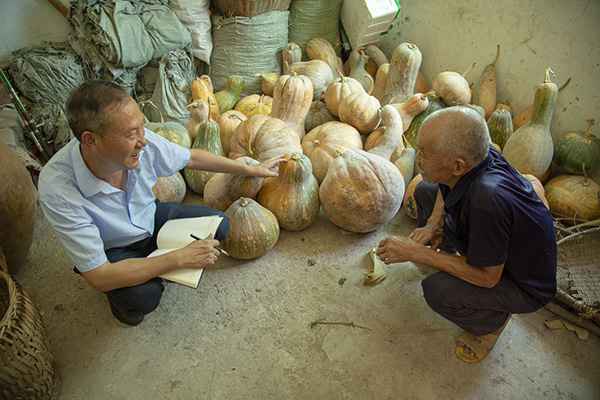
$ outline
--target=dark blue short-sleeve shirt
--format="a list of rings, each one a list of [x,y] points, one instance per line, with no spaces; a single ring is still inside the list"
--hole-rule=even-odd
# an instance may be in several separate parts
[[[445,224],[451,229],[459,252],[466,256],[468,264],[475,267],[486,267],[504,264],[504,272],[526,292],[544,304],[553,297],[556,291],[556,244],[552,216],[539,198],[528,180],[522,176],[494,149],[490,149],[488,157],[462,177],[452,189],[443,184],[439,185],[444,199],[446,216]]]

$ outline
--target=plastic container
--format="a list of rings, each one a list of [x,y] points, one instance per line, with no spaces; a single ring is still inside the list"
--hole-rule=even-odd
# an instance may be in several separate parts
[[[378,42],[381,34],[387,31],[398,13],[399,7],[397,0],[345,0],[342,7],[341,16],[341,20],[348,39],[352,47],[357,48],[369,44]]]

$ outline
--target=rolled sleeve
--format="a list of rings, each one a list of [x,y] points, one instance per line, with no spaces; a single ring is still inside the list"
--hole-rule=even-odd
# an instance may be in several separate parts
[[[104,264],[108,261],[104,250],[103,242],[98,229],[90,217],[83,208],[70,205],[63,199],[55,197],[45,197],[40,199],[41,207],[46,218],[57,234],[67,253],[80,272],[85,272],[90,271]]]
[[[145,136],[148,142],[146,150],[152,159],[152,164],[157,176],[170,176],[182,169],[188,164],[191,157],[191,153],[189,149],[171,142],[159,135],[147,129],[145,131]]]

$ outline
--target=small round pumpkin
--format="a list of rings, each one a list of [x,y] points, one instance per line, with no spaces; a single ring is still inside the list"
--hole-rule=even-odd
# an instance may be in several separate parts
[[[331,113],[333,115],[337,117],[339,114],[339,107],[342,99],[353,94],[364,92],[364,89],[360,82],[352,78],[342,76],[328,86],[325,92],[324,99],[328,109]]]
[[[322,182],[326,175],[330,164],[332,160],[347,149],[362,149],[363,145],[360,134],[355,128],[350,125],[336,121],[332,121],[319,126],[315,128],[305,135],[302,141],[302,147],[305,154],[310,158],[312,165],[314,174],[318,181]]]
[[[187,148],[191,148],[191,140],[187,130],[184,126],[179,123],[172,121],[160,123],[146,123],[145,126],[146,128],[168,140],[181,146]]]
[[[600,185],[587,177],[575,175],[560,175],[548,181],[544,187],[546,192],[546,197],[553,215],[558,218],[564,218],[566,223],[570,222],[575,223],[584,222],[600,218]]]
[[[222,114],[219,119],[218,122],[220,130],[220,137],[224,155],[228,155],[230,151],[230,144],[231,138],[237,128],[243,121],[247,120],[247,117],[242,113],[238,111],[234,110],[229,110]]]
[[[403,204],[405,211],[406,215],[413,219],[417,220],[417,205],[416,201],[414,197],[414,193],[418,184],[423,181],[422,175],[418,174],[411,180],[406,189],[404,197]]]
[[[369,95],[363,91],[343,98],[338,110],[340,120],[353,126],[363,134],[368,134],[377,128],[381,120],[380,113],[381,104],[377,98]]]
[[[248,117],[256,115],[269,115],[271,114],[273,98],[269,96],[263,95],[254,94],[245,97],[240,100],[235,106],[235,110],[241,112]]]
[[[182,174],[178,172],[172,176],[162,177],[158,177],[157,181],[152,190],[157,200],[161,202],[169,202],[180,203],[184,200],[186,193],[186,184]]]
[[[570,174],[593,175],[597,172],[600,165],[600,139],[592,134],[593,119],[591,120],[588,129],[584,132],[571,132],[567,133],[560,138],[556,144],[555,157],[555,163],[563,171]]]
[[[229,219],[230,229],[226,239],[223,244],[224,249],[234,258],[247,260],[261,257],[274,247],[278,240],[280,231],[277,219],[273,213],[252,199],[242,197],[234,202],[225,212]]]
[[[274,213],[278,220],[281,228],[290,231],[300,231],[311,225],[316,219],[319,213],[319,185],[312,172],[310,159],[301,153],[294,153],[286,157],[279,167],[279,176],[267,179],[258,195],[259,203]]]

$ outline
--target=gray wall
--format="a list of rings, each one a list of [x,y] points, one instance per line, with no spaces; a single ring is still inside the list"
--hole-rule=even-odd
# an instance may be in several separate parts
[[[474,92],[478,92],[477,84],[482,69],[494,59],[497,43],[502,47],[498,66],[498,100],[509,100],[517,112],[533,101],[534,86],[543,81],[545,68],[549,66],[556,72],[559,85],[571,76],[572,82],[559,96],[552,129],[554,136],[568,130],[583,129],[586,125],[585,119],[596,118],[600,125],[600,0],[504,0],[490,1],[468,0],[403,0],[400,20],[380,45],[388,55],[398,43],[408,41],[417,44],[423,55],[422,69],[430,80],[443,70],[462,72],[474,61],[478,63],[477,68],[468,76],[470,82],[476,81]],[[598,135],[600,130],[599,126],[594,132]]]

